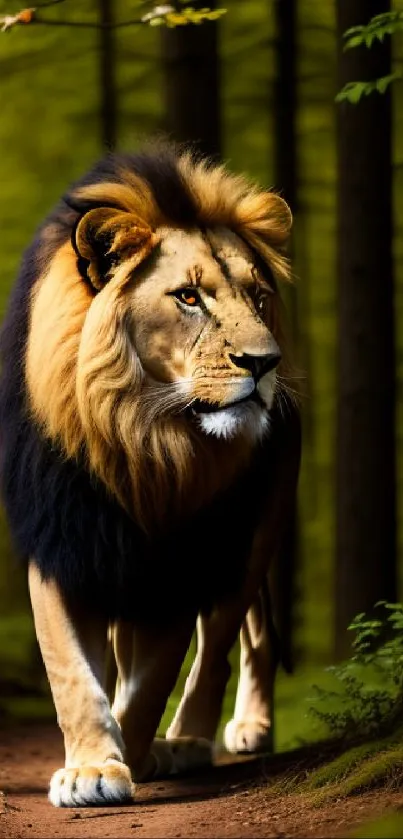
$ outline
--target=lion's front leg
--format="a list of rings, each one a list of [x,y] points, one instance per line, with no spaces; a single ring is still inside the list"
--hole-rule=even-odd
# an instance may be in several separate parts
[[[120,725],[126,748],[126,757],[135,778],[141,780],[181,773],[199,766],[211,763],[211,751],[209,743],[193,738],[187,738],[172,742],[162,739],[154,739],[169,696],[173,689],[191,639],[195,620],[190,618],[174,628],[166,628],[162,630],[135,627],[119,621],[114,628],[113,639],[118,671],[117,689],[112,711]]]
[[[120,803],[132,799],[134,790],[129,769],[124,762],[124,746],[119,728],[111,713],[108,701],[103,688],[103,677],[106,640],[106,623],[88,616],[79,615],[68,610],[57,586],[53,581],[43,581],[35,564],[31,562],[29,570],[29,584],[36,631],[56,707],[58,722],[64,734],[66,759],[64,767],[55,772],[50,783],[49,799],[56,806],[82,806],[106,803]]]

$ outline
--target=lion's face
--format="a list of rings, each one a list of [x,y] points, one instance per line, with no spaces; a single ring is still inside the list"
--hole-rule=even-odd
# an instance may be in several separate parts
[[[267,427],[276,379],[275,368],[280,359],[279,349],[270,331],[270,306],[273,290],[258,268],[252,252],[233,232],[223,229],[200,231],[162,230],[160,244],[152,261],[139,276],[134,275],[126,291],[133,345],[144,373],[143,388],[152,392],[163,413],[173,414],[186,411],[190,421],[195,421],[203,431],[218,436],[231,437],[241,431],[259,437]]]

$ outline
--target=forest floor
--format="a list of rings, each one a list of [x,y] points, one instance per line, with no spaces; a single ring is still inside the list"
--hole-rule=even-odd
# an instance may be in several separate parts
[[[365,826],[380,816],[403,811],[403,790],[390,787],[317,804],[312,796],[286,790],[290,779],[297,774],[303,776],[332,756],[326,749],[318,744],[264,758],[235,760],[222,757],[214,768],[192,777],[137,785],[137,802],[127,806],[65,809],[54,809],[47,800],[47,787],[51,773],[62,765],[63,751],[61,736],[55,724],[34,724],[0,728],[0,839],[21,839],[39,837],[72,838],[141,837],[179,837],[234,837],[313,837],[383,836],[392,834],[365,832]]]

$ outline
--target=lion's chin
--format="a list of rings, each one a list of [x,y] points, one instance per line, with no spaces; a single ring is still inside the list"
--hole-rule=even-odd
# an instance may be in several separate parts
[[[206,413],[201,412],[196,415],[199,426],[204,433],[220,438],[229,440],[241,434],[248,437],[254,442],[261,440],[269,430],[270,422],[268,410],[254,400],[248,400],[236,405]]]

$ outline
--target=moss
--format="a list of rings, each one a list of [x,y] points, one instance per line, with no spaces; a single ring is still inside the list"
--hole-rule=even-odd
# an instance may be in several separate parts
[[[382,786],[393,787],[400,784],[402,779],[403,763],[403,743],[395,748],[370,757],[362,764],[358,766],[346,777],[329,789],[325,797],[327,800],[347,796],[359,792]]]
[[[344,753],[320,768],[313,771],[306,780],[299,785],[296,791],[303,793],[312,793],[312,803],[318,806],[333,800],[341,798],[378,787],[387,787],[392,788],[401,784],[403,773],[403,743],[402,730],[392,736],[350,748]]]
[[[355,745],[335,755],[335,751],[342,748],[341,742],[320,742],[288,753],[288,766],[285,771],[281,771],[281,765],[276,766],[276,762],[267,766],[274,778],[267,789],[267,795],[271,797],[291,795],[304,797],[305,803],[315,807],[378,787],[382,788],[393,789],[401,785],[403,778],[403,728],[388,737]],[[330,749],[333,756],[329,759]]]
[[[379,744],[375,742],[370,744],[363,744],[347,750],[330,762],[313,771],[304,784],[305,789],[314,790],[325,786],[331,784],[337,783],[348,776],[361,762],[379,751]]]

